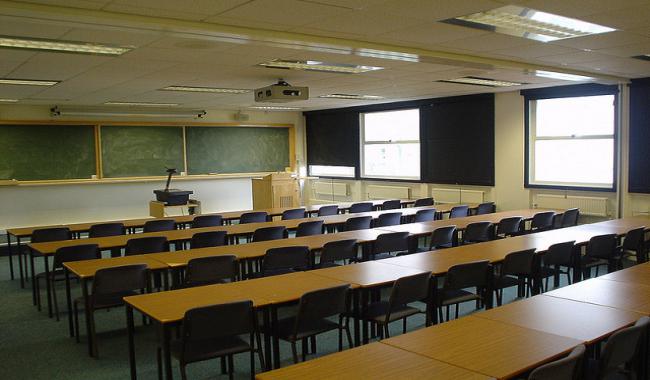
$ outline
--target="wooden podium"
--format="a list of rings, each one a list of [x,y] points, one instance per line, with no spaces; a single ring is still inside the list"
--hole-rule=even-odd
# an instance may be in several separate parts
[[[298,180],[292,176],[292,173],[275,173],[259,178],[252,178],[253,209],[275,208],[284,207],[300,207],[300,194]]]

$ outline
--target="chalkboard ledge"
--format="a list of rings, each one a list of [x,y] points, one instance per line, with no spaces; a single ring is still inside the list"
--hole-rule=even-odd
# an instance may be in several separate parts
[[[29,181],[0,180],[0,187],[5,186],[41,186],[64,185],[96,185],[120,183],[162,182],[166,182],[166,176],[154,176],[150,177],[139,177],[117,178],[89,179],[55,180]],[[244,173],[222,174],[198,175],[174,176],[173,182],[183,181],[233,179],[262,177],[273,172],[258,172],[256,173]]]

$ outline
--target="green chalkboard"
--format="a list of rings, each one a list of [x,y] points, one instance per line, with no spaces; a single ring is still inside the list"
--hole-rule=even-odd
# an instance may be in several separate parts
[[[166,175],[165,168],[176,168],[179,172],[184,170],[182,127],[138,126],[112,126],[101,126],[100,133],[101,138],[102,166],[103,176],[107,178],[149,176],[159,176]]]
[[[289,166],[289,133],[288,128],[254,127],[186,127],[187,161],[189,174],[234,173],[284,171],[285,167]]]
[[[94,134],[94,126],[33,125],[0,125],[0,179],[37,180],[90,179],[92,175],[96,174],[96,164]]]

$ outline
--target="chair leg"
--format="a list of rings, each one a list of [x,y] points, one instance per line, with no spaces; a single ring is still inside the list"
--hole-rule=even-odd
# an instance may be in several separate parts
[[[220,357],[220,361],[221,371],[222,374],[226,374],[227,372],[227,367],[226,358],[227,357],[224,356]]]
[[[311,353],[314,354],[315,354],[317,349],[316,346],[316,335],[315,335],[311,337],[310,336],[311,349]]]
[[[233,355],[231,354],[232,355],[228,355],[228,371],[229,379],[232,380],[233,380],[234,376],[234,364]]]
[[[34,284],[35,282],[35,292],[37,296],[36,300],[37,310],[40,311],[41,311],[41,304],[40,285],[40,280],[38,276],[37,275]]]
[[[183,380],[187,380],[186,366],[184,362],[183,364],[180,365],[181,379]]]
[[[80,343],[79,334],[79,316],[78,303],[74,302],[73,310],[74,314],[74,331],[75,329],[74,336],[75,334],[76,343]]]
[[[458,319],[459,317],[459,304],[456,304],[455,307],[455,319]]]
[[[90,330],[92,338],[93,353],[95,358],[99,358],[98,351],[98,346],[96,334],[96,330],[94,314],[94,311],[91,307],[90,313],[89,311],[90,317]],[[90,337],[87,338],[90,339]]]
[[[346,323],[345,328],[346,333],[348,342],[348,345],[350,349],[353,348],[353,344],[352,339],[351,332],[349,328],[349,323]]]
[[[307,338],[303,338],[301,343],[302,353],[302,360],[303,362],[306,361],[306,357],[308,352],[308,340]]]
[[[163,373],[162,364],[162,351],[160,346],[158,346],[156,351],[157,367],[157,371],[158,379],[161,380],[163,379],[163,376],[162,371]],[[181,376],[183,373],[183,366],[181,363]]]
[[[403,321],[403,334],[405,334],[407,329],[407,318],[404,318]]]
[[[263,371],[266,368],[262,350],[261,337],[258,331],[254,334],[256,335],[255,340],[256,338],[257,351],[259,358],[260,363],[260,367]]]
[[[294,364],[297,364],[298,362],[298,357],[297,352],[296,341],[293,341],[291,342],[292,356]]]
[[[384,329],[384,334],[386,339],[389,338],[390,338],[389,327],[389,323],[385,323],[383,327]]]
[[[343,347],[343,335],[342,326],[339,326],[338,331],[338,350],[339,352],[342,351]]]

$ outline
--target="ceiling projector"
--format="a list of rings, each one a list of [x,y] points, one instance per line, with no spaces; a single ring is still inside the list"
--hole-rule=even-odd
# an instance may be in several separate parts
[[[305,100],[309,100],[309,91],[308,87],[295,87],[280,79],[277,84],[275,84],[255,90],[255,102],[287,102]]]

